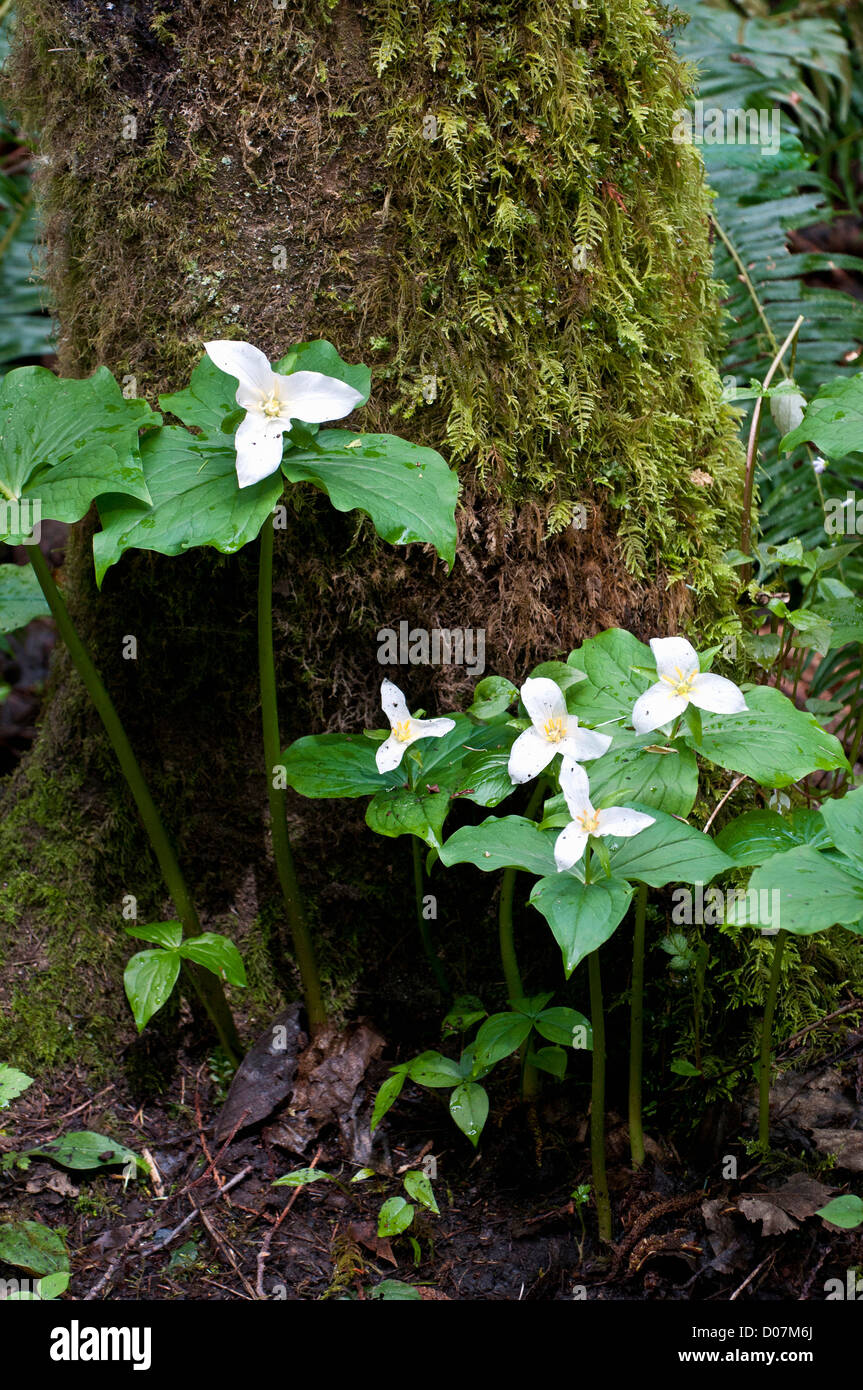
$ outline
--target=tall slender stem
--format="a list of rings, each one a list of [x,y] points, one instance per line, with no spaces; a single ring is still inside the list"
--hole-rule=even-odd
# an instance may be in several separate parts
[[[612,1234],[612,1217],[606,1170],[605,1135],[605,1033],[599,953],[597,948],[588,957],[591,1021],[593,1038],[590,1141],[593,1184],[600,1240],[610,1243]]]
[[[499,904],[499,946],[508,999],[511,1003],[525,996],[515,947],[513,913],[514,891],[518,869],[513,867],[508,867],[502,876]],[[521,1049],[522,1081],[522,1099],[530,1099],[537,1095],[539,1090],[539,1077],[537,1069],[526,1062],[528,1047],[526,1042]],[[525,810],[526,819],[533,820],[542,803],[546,788],[545,779],[541,777],[534,788]]]
[[[630,1018],[629,1122],[631,1155],[633,1168],[641,1168],[645,1159],[642,1104],[643,1047],[644,966],[645,956],[647,887],[640,883],[637,895],[634,931]]]
[[[776,935],[770,976],[762,1026],[759,1077],[759,1144],[765,1149],[769,1147],[769,1101],[772,1053],[772,1029],[781,970],[782,955],[787,932],[781,928]]]
[[[286,816],[286,790],[277,785],[276,771],[282,754],[279,726],[272,625],[272,594],[274,531],[272,518],[268,517],[261,530],[260,539],[258,603],[258,648],[264,753],[274,857],[291,932],[295,955],[302,982],[309,1025],[312,1034],[319,1032],[327,1022],[316,961],[292,854]]]
[[[185,933],[192,936],[201,934],[201,926],[175,854],[132,748],[113,703],[72,621],[63,598],[54,581],[51,571],[37,544],[27,546],[29,559],[63,641],[101,719],[137,808]],[[233,1061],[239,1062],[244,1052],[220,980],[211,972],[191,963],[185,963],[186,971],[214,1026],[224,1050]]]
[[[435,950],[428,921],[424,914],[424,880],[421,849],[421,843],[417,836],[411,836],[412,843],[417,920],[424,951],[429,964],[438,986],[445,995],[450,995],[451,991],[444,968]]]
[[[764,396],[759,396],[755,401],[748,439],[742,515],[740,548],[744,555],[748,554],[750,545],[752,500],[754,488],[754,478],[762,407]],[[797,319],[782,344],[777,350],[762,384],[762,391],[768,390],[774,376],[782,363],[782,359],[789,346],[793,343],[805,318],[801,315]],[[748,563],[741,569],[741,581],[744,586],[750,582],[751,570]]]

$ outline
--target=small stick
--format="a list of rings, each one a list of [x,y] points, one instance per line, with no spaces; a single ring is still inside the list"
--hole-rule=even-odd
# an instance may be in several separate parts
[[[704,834],[708,833],[709,829],[719,812],[734,792],[747,778],[745,775],[740,775],[734,779],[730,787],[715,808],[704,827]]]
[[[285,1207],[274,1224],[269,1229],[266,1234],[257,1258],[257,1275],[256,1286],[257,1296],[261,1299],[266,1299],[267,1295],[263,1285],[263,1280],[266,1262],[269,1257],[270,1247],[275,1234],[290,1211],[299,1194],[301,1189],[298,1185],[291,1195]],[[323,1150],[319,1146],[309,1166],[314,1169]]]

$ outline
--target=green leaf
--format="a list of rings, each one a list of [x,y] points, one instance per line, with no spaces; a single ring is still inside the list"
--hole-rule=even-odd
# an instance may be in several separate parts
[[[707,883],[720,872],[734,866],[734,862],[702,831],[648,806],[639,806],[632,802],[634,808],[652,814],[655,823],[629,839],[615,841],[608,839],[605,843],[616,846],[610,851],[611,873],[618,878],[633,879],[653,887],[661,887],[672,882]]]
[[[849,793],[842,798],[825,800],[821,808],[821,815],[834,845],[857,865],[863,867],[863,786]]]
[[[306,1167],[291,1172],[274,1181],[272,1186],[282,1186],[297,1187],[307,1185],[321,1181],[334,1181],[331,1175],[319,1169]]]
[[[285,477],[293,483],[308,481],[325,491],[335,509],[345,512],[357,509],[369,516],[378,534],[386,541],[399,546],[417,542],[432,544],[447,564],[454,564],[456,540],[455,510],[458,499],[458,476],[436,451],[390,435],[361,433],[331,428],[318,433],[314,449],[288,449],[281,464]]]
[[[402,1233],[411,1225],[414,1215],[414,1207],[400,1196],[389,1198],[382,1206],[379,1215],[377,1233],[379,1238],[393,1237]]]
[[[375,762],[376,744],[365,736],[334,733],[302,737],[292,744],[283,755],[287,784],[302,795],[311,798],[334,798],[373,795],[392,786],[394,777],[404,777],[398,769],[395,774],[379,774]]]
[[[426,1051],[406,1065],[407,1073],[414,1082],[433,1088],[451,1087],[462,1079],[463,1073],[457,1062],[435,1051]]]
[[[179,949],[179,956],[192,960],[226,980],[230,984],[240,987],[245,987],[247,983],[245,968],[240,954],[235,944],[225,935],[207,932],[194,937],[187,938]]]
[[[33,1084],[33,1079],[26,1074],[6,1064],[0,1064],[0,1109],[6,1108],[11,1101],[19,1096]]]
[[[716,836],[716,844],[739,865],[748,866],[760,864],[773,855],[807,843],[817,847],[828,847],[830,843],[821,815],[802,808],[787,819],[772,810],[762,809],[747,811],[726,825]]]
[[[485,1017],[487,1012],[483,1005],[481,1000],[474,996],[457,996],[442,1022],[442,1032],[444,1036],[456,1032],[464,1031],[474,1023]]]
[[[744,691],[748,710],[740,714],[722,715],[705,714],[703,739],[698,751],[710,762],[753,779],[762,785],[781,788],[817,770],[834,770],[848,766],[841,744],[835,737],[821,729],[813,715],[797,709],[789,699],[773,687],[758,686]]]
[[[643,736],[623,729],[614,731],[614,744],[602,757],[591,763],[589,775],[592,800],[595,806],[610,805],[628,805],[634,800],[672,815],[689,816],[695,803],[698,786],[697,758],[682,737],[668,744],[657,734]],[[669,748],[674,751],[656,751]]]
[[[677,1058],[673,1060],[670,1065],[671,1072],[678,1075],[689,1077],[702,1075],[699,1069],[686,1059]]]
[[[476,1147],[488,1116],[489,1102],[487,1093],[483,1087],[475,1082],[465,1082],[454,1089],[450,1097],[449,1109],[453,1119],[459,1128]]]
[[[552,1046],[528,1052],[527,1063],[554,1076],[559,1080],[563,1080],[566,1074],[567,1062],[567,1055],[562,1047]]]
[[[458,829],[442,846],[439,857],[446,866],[469,862],[484,871],[492,871],[511,866],[538,875],[557,873],[554,858],[554,835],[542,832],[533,822],[523,817],[489,817],[478,826]]]
[[[283,375],[289,375],[298,371],[314,371],[341,381],[349,385],[361,395],[362,399],[355,408],[358,409],[368,401],[371,389],[371,370],[363,364],[350,364],[342,359],[336,348],[327,340],[320,339],[299,344],[273,365],[273,370]]]
[[[486,807],[495,807],[516,790],[508,771],[511,744],[516,736],[516,730],[507,730],[503,749],[477,752],[467,755],[462,765],[461,785],[457,788],[455,794],[460,797]]]
[[[586,1045],[588,1049],[592,1049],[592,1028],[590,1022],[585,1016],[570,1008],[559,1006],[544,1010],[536,1019],[534,1026],[543,1037],[556,1044],[566,1047],[574,1047],[575,1028],[585,1029]]]
[[[26,1221],[0,1224],[0,1261],[25,1269],[37,1275],[48,1275],[68,1271],[69,1266],[68,1255],[62,1238],[41,1222]]]
[[[136,938],[141,939],[170,950],[179,947],[182,941],[183,930],[182,925],[179,921],[169,921],[146,924],[142,926],[128,926],[124,928],[126,933]]]
[[[846,872],[839,864],[807,845],[774,856],[753,872],[748,887],[749,896],[757,893],[779,891],[779,918],[771,923],[797,935],[809,935],[837,924],[849,926],[863,917],[863,881]],[[741,905],[735,913],[735,921],[741,925],[746,919],[745,905]]]
[[[564,694],[573,686],[586,679],[584,672],[568,662],[552,660],[540,663],[529,674],[529,679],[544,678],[550,679],[555,682]]]
[[[509,1012],[491,1015],[478,1030],[475,1041],[475,1061],[481,1067],[490,1068],[505,1057],[517,1050],[530,1034],[533,1025],[531,1018],[521,1013]]]
[[[475,688],[472,702],[468,711],[477,718],[487,720],[503,714],[518,697],[518,688],[506,678],[492,675],[481,679]]]
[[[7,563],[0,565],[0,634],[11,633],[23,628],[34,618],[49,617],[51,611],[45,599],[35,574],[29,564],[23,566]]]
[[[110,372],[104,367],[86,380],[62,379],[43,367],[29,366],[10,371],[0,383],[0,502],[6,498],[40,503],[42,520],[77,521],[84,515],[95,498],[107,492],[123,494],[146,501],[149,497],[138,453],[138,430],[160,420],[143,401],[125,399]],[[33,525],[4,505],[0,506],[0,539],[15,545],[29,535]]]
[[[252,486],[240,489],[236,473],[236,455],[229,443],[216,447],[195,440],[185,429],[168,426],[143,438],[140,455],[152,505],[131,505],[124,499],[106,496],[98,503],[103,530],[93,538],[97,582],[100,586],[106,572],[129,549],[150,550],[169,556],[178,555],[203,544],[231,555],[256,538],[278,502],[284,484],[278,471]]]
[[[370,1300],[393,1301],[422,1301],[422,1296],[417,1288],[398,1280],[383,1280],[369,1292]]]
[[[162,395],[159,400],[160,407],[164,412],[172,414],[188,426],[199,429],[206,435],[219,440],[222,423],[238,409],[236,398],[238,383],[236,379],[222,372],[205,353],[196,365],[191,376],[189,386],[180,392]]]
[[[655,662],[650,648],[623,629],[614,628],[587,640],[567,657],[567,664],[585,673],[587,679],[572,692],[572,710],[585,722],[592,725],[607,720],[623,718],[628,722],[635,702],[647,687],[655,670]]]
[[[165,1003],[170,996],[180,972],[181,960],[179,953],[173,950],[153,950],[138,953],[128,962],[124,974],[124,986],[139,1032],[143,1030],[147,1022]]]
[[[798,427],[785,435],[780,444],[780,452],[787,453],[799,444],[810,442],[827,458],[837,460],[850,453],[863,450],[863,372],[854,376],[836,379],[821,386],[807,408],[803,421]]]
[[[428,1176],[420,1170],[411,1170],[404,1176],[404,1184],[409,1196],[437,1215],[441,1214]]]
[[[400,1067],[382,1083],[376,1097],[370,1127],[372,1132],[376,1129],[381,1120],[397,1099],[404,1085],[407,1075],[407,1067]]]
[[[567,979],[584,958],[608,940],[625,915],[633,892],[631,885],[615,879],[607,879],[586,885],[568,873],[555,874],[542,878],[534,885],[529,901],[545,917],[562,952],[564,969]],[[571,1046],[573,1034],[570,1029],[569,1040]]]
[[[43,1146],[29,1150],[29,1153],[47,1156],[62,1166],[74,1170],[89,1170],[133,1162],[137,1167],[146,1171],[144,1160],[133,1150],[99,1133],[87,1131],[69,1133]]]
[[[365,823],[376,833],[391,837],[398,837],[405,834],[415,835],[433,848],[440,848],[443,824],[450,807],[450,795],[448,791],[431,793],[401,788],[390,791],[382,791],[372,798],[366,810]]]
[[[68,1287],[70,1280],[70,1274],[66,1271],[59,1271],[44,1276],[38,1281],[36,1297],[42,1301],[50,1301],[59,1297]],[[11,1295],[12,1299],[26,1297],[20,1293]]]
[[[823,1207],[817,1210],[815,1214],[820,1216],[834,1225],[847,1229],[853,1229],[863,1223],[863,1201],[860,1197],[850,1194],[844,1194],[831,1200]]]
[[[815,612],[831,625],[830,648],[835,650],[852,642],[863,642],[863,601],[853,598],[834,597],[820,601]]]

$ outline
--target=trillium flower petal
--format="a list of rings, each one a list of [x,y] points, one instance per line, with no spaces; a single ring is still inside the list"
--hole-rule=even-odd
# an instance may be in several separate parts
[[[385,679],[381,686],[381,706],[390,723],[391,727],[398,723],[403,723],[410,720],[410,716],[405,698],[400,689],[391,680]]]
[[[636,835],[655,823],[655,818],[647,814],[629,808],[619,807],[610,807],[599,812],[597,833],[601,836],[628,838]]]
[[[384,774],[395,770],[400,764],[409,743],[401,741],[391,734],[376,750],[375,761],[379,773]]]
[[[657,671],[660,676],[677,677],[679,672],[685,675],[697,671],[699,667],[698,654],[688,640],[682,637],[650,639],[650,647],[656,661]]]
[[[689,698],[692,704],[706,711],[716,713],[738,713],[746,711],[747,707],[743,694],[733,682],[723,677],[710,673],[701,673],[695,678]]]
[[[275,375],[282,414],[287,418],[313,424],[339,419],[349,414],[363,399],[361,393],[338,379],[313,371],[299,371],[285,377]]]
[[[411,719],[411,742],[431,737],[438,738],[443,736],[455,727],[455,720],[448,718],[442,717],[429,720]]]
[[[610,736],[585,728],[577,726],[577,721],[570,715],[568,734],[556,746],[556,750],[577,761],[589,760],[601,757],[611,745],[613,740]]]
[[[521,699],[534,726],[540,729],[549,721],[562,720],[566,722],[578,723],[567,712],[564,696],[558,685],[551,678],[527,678],[520,690]]]
[[[205,343],[205,349],[209,357],[220,370],[237,379],[241,387],[254,393],[256,399],[261,395],[265,396],[271,391],[274,374],[266,355],[250,343],[230,340],[218,340]],[[250,403],[245,392],[242,400],[238,391],[237,402],[245,407]]]
[[[637,733],[647,733],[672,721],[685,710],[688,703],[687,699],[674,693],[667,684],[660,682],[651,687],[639,697],[633,709],[632,722]]]
[[[251,486],[275,472],[280,466],[283,450],[281,429],[273,430],[264,416],[250,411],[238,425],[235,437],[237,475],[240,488]]]
[[[588,841],[588,836],[581,828],[579,824],[574,821],[564,828],[556,840],[554,848],[554,854],[557,871],[561,872],[569,869],[582,858]]]
[[[512,745],[508,765],[508,773],[513,783],[520,784],[529,781],[545,769],[562,746],[551,742],[531,727],[521,733]]]
[[[559,781],[569,811],[574,820],[583,815],[592,815],[593,808],[590,802],[588,775],[582,766],[570,756],[564,756]]]

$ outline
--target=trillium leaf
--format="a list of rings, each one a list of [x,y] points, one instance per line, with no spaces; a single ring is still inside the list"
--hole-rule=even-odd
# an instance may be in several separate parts
[[[512,682],[503,677],[492,675],[481,679],[475,688],[470,713],[481,719],[491,719],[504,713],[518,699],[518,689]]]
[[[313,449],[287,448],[282,463],[282,471],[290,482],[311,482],[327,493],[333,506],[340,511],[360,510],[369,516],[378,534],[390,544],[430,543],[450,566],[455,558],[456,535],[455,510],[458,498],[458,477],[437,452],[390,435],[364,434],[338,429],[320,430]]]
[[[529,901],[545,917],[562,952],[564,969],[567,979],[584,958],[608,940],[626,914],[633,891],[631,885],[616,879],[607,879],[585,885],[570,874],[555,874],[541,879],[534,886]],[[573,1034],[570,1030],[568,1042],[572,1045]]]
[[[449,1105],[451,1116],[459,1128],[476,1147],[488,1116],[489,1108],[488,1094],[482,1086],[475,1082],[465,1082],[453,1090]]]
[[[770,923],[798,935],[810,935],[838,924],[851,928],[863,918],[863,881],[849,873],[838,863],[808,846],[802,846],[773,856],[753,872],[748,887],[748,898],[753,906],[754,925],[760,925],[760,895],[778,891],[779,916]],[[747,922],[746,904],[738,904],[734,914],[737,924]]]
[[[7,634],[23,628],[34,618],[50,616],[50,609],[45,599],[35,574],[29,564],[21,566],[12,563],[0,564],[0,634]]]
[[[654,817],[654,823],[631,838],[615,841],[609,837],[605,842],[611,848],[610,869],[615,877],[644,883],[652,887],[661,887],[672,882],[707,883],[719,873],[734,866],[734,861],[720,849],[710,837],[699,830],[657,809],[632,803],[634,809],[644,811]]]
[[[240,987],[245,987],[247,983],[245,968],[239,951],[233,941],[221,934],[206,932],[194,937],[187,938],[179,949],[179,953],[182,958],[191,960],[222,977],[230,984]]]
[[[160,421],[143,401],[125,399],[111,373],[104,367],[86,380],[63,379],[42,367],[22,367],[9,372],[0,383],[0,539],[16,545],[30,534],[34,520],[79,521],[96,497],[109,492],[148,501],[148,493],[139,456],[138,431]]]
[[[168,999],[176,983],[181,967],[181,959],[178,951],[157,949],[138,953],[128,962],[124,974],[124,986],[139,1032]]]
[[[863,642],[863,603],[860,599],[837,596],[820,601],[815,612],[816,617],[821,617],[831,626],[830,649],[835,650],[852,642]]]
[[[677,816],[689,816],[695,803],[698,786],[698,770],[696,756],[681,737],[668,744],[661,734],[638,735],[628,730],[615,730],[613,745],[601,758],[591,763],[589,772],[591,796],[594,805],[629,805],[632,800]]]
[[[584,673],[587,678],[571,691],[568,703],[581,720],[591,725],[618,717],[628,724],[636,700],[654,679],[655,661],[650,648],[624,629],[613,628],[587,640],[567,657],[567,664]]]
[[[179,921],[172,921],[152,923],[139,926],[128,926],[124,929],[128,935],[141,939],[170,950],[179,947],[182,941],[183,930],[182,925]]]
[[[743,691],[749,710],[736,714],[720,715],[703,713],[703,737],[697,751],[707,760],[726,769],[746,775],[762,785],[779,789],[817,770],[847,769],[848,764],[839,740],[821,728],[813,715],[797,709],[789,699],[773,687],[760,686]]]
[[[517,816],[487,818],[478,826],[461,827],[444,844],[440,852],[441,861],[448,866],[460,863],[470,863],[485,871],[493,871],[511,866],[538,875],[555,874],[554,848],[555,836],[541,831],[531,820]]]
[[[390,789],[395,779],[405,780],[401,770],[386,775],[378,772],[375,761],[376,744],[362,735],[324,734],[300,738],[287,749],[283,756],[287,784],[303,796],[314,798],[359,797]]]
[[[486,807],[494,807],[518,789],[509,776],[508,768],[510,753],[509,749],[516,736],[516,730],[506,730],[508,736],[501,751],[491,750],[469,754],[462,763],[460,783],[455,792],[460,797]]]
[[[144,475],[152,501],[150,505],[131,506],[124,498],[104,497],[98,505],[103,530],[94,537],[97,582],[100,586],[106,572],[129,549],[151,550],[171,557],[203,544],[231,555],[256,538],[279,500],[283,485],[278,471],[256,484],[240,489],[237,480],[234,450],[229,444],[216,448],[197,444],[194,437],[179,427],[167,427],[143,438],[141,452]]]
[[[450,795],[448,791],[428,792],[403,788],[380,792],[372,798],[366,812],[366,824],[376,833],[395,838],[405,834],[415,835],[431,847],[436,849],[440,847],[443,824],[450,807]]]
[[[463,1079],[463,1072],[459,1064],[452,1059],[434,1051],[425,1051],[406,1065],[407,1074],[417,1083],[433,1088],[450,1087]]]
[[[786,819],[773,810],[761,809],[746,812],[727,824],[715,837],[716,844],[739,865],[746,866],[761,864],[774,855],[803,844],[810,844],[816,847],[829,847],[831,841],[821,814],[801,808]]]
[[[852,376],[830,381],[820,388],[807,407],[803,421],[781,439],[780,449],[783,453],[791,451],[798,444],[810,442],[829,459],[839,459],[850,453],[863,450],[863,372]]]
[[[321,339],[302,343],[293,348],[287,355],[274,364],[273,370],[286,376],[298,371],[311,371],[320,373],[346,383],[361,395],[362,399],[355,408],[360,408],[368,401],[371,389],[371,370],[363,364],[349,364],[342,359],[336,348],[329,341]]]
[[[863,867],[863,786],[838,799],[827,799],[821,809],[821,815],[834,845],[852,861]]]
[[[579,1029],[579,1037],[585,1037],[584,1047],[592,1050],[592,1028],[589,1020],[577,1011],[566,1007],[556,1006],[543,1011],[535,1021],[535,1027],[543,1037],[556,1044],[567,1047],[574,1047],[576,1034],[574,1030]]]
[[[475,1041],[475,1065],[488,1069],[518,1049],[532,1031],[533,1023],[530,1017],[518,1012],[508,1012],[492,1015],[483,1023],[477,1033]]]
[[[187,426],[200,429],[204,435],[218,437],[221,433],[222,422],[238,410],[236,398],[237,380],[222,372],[205,353],[196,365],[191,376],[189,386],[180,392],[162,395],[159,399],[160,409],[173,415]]]

